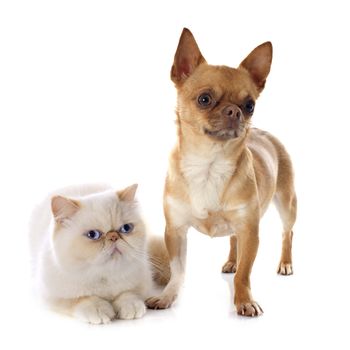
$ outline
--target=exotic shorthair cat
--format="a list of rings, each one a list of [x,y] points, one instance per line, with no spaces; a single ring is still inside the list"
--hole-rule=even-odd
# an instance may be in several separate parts
[[[31,226],[30,239],[35,281],[36,286],[41,296],[54,309],[93,324],[108,323],[114,318],[131,319],[143,317],[146,310],[144,302],[152,293],[154,280],[161,285],[166,284],[169,278],[169,268],[167,254],[161,238],[154,237],[147,240],[146,228],[140,216],[135,198],[137,184],[117,192],[104,185],[90,185],[82,187],[72,187],[56,192],[48,198],[34,211]]]

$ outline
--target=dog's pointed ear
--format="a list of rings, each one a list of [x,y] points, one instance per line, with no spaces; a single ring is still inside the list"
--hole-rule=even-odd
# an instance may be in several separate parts
[[[199,65],[206,62],[199,49],[194,37],[188,28],[184,28],[182,32],[174,59],[174,62],[171,71],[171,78],[174,83],[179,86],[188,78]]]
[[[272,60],[272,46],[271,42],[265,42],[254,49],[242,62],[239,67],[240,69],[244,69],[248,71],[253,80],[257,87],[259,92],[261,92],[265,85],[266,79],[270,71]]]

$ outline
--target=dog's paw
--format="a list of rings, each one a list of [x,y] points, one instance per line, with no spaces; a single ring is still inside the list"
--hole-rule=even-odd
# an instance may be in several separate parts
[[[150,309],[166,309],[170,307],[176,298],[176,296],[161,296],[157,297],[152,297],[148,298],[145,302],[147,307]]]
[[[141,300],[136,299],[134,300],[128,301],[121,303],[116,303],[114,304],[115,310],[117,314],[117,318],[120,319],[128,320],[133,319],[137,319],[143,317],[146,311],[145,303]]]
[[[259,304],[253,301],[251,301],[253,302],[243,303],[236,305],[238,315],[243,316],[254,317],[259,316],[263,314],[263,311]]]
[[[237,268],[236,263],[232,261],[228,261],[223,265],[222,269],[222,273],[235,273]]]
[[[293,274],[293,270],[292,263],[283,263],[282,261],[279,265],[277,272],[278,274],[283,275],[291,275]]]

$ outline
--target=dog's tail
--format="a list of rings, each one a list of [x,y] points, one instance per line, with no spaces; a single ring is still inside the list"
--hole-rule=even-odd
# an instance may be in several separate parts
[[[165,286],[169,282],[171,273],[170,271],[169,258],[167,250],[165,246],[164,239],[158,236],[149,236],[148,246],[149,260],[151,264],[153,276],[154,281],[161,286]]]

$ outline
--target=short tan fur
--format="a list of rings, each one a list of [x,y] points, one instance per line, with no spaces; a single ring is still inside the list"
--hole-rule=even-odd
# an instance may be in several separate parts
[[[234,301],[238,314],[246,316],[257,316],[263,313],[262,309],[252,296],[250,285],[250,274],[257,253],[259,242],[259,221],[271,201],[275,202],[283,224],[282,256],[277,270],[279,274],[288,275],[293,273],[291,248],[292,244],[292,230],[296,217],[296,197],[294,189],[292,163],[284,147],[273,135],[250,126],[256,101],[264,87],[272,63],[272,44],[267,41],[253,50],[236,69],[225,66],[215,66],[207,64],[191,32],[185,28],[181,35],[171,71],[171,78],[175,85],[178,93],[177,116],[178,141],[170,157],[170,163],[164,191],[164,210],[166,221],[165,240],[170,259],[171,279],[161,295],[147,300],[148,308],[168,308],[176,298],[184,278],[186,259],[186,233],[190,226],[209,236],[231,236],[229,257],[221,270],[226,273],[236,273],[234,280],[235,292]]]

